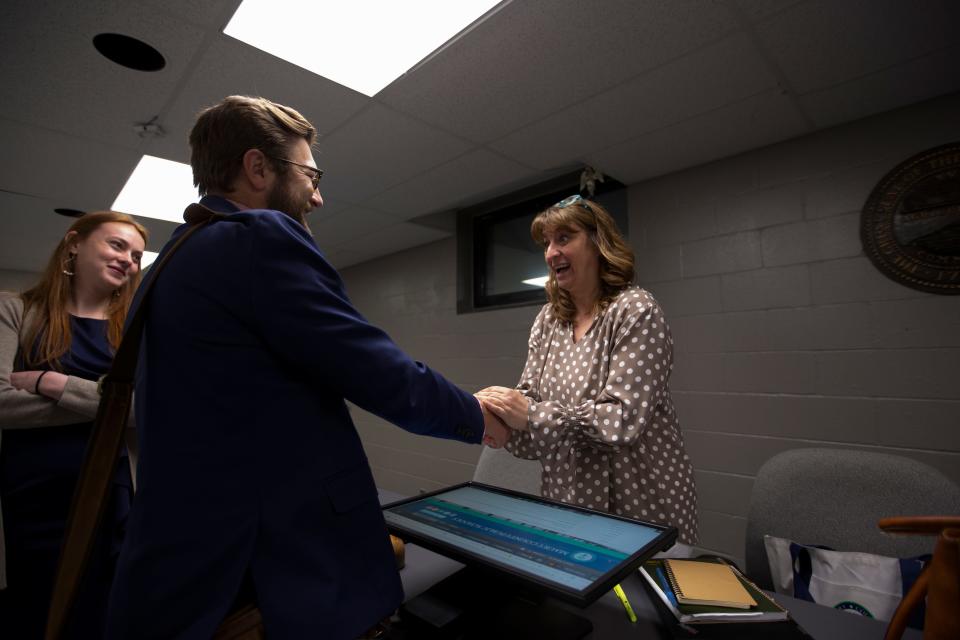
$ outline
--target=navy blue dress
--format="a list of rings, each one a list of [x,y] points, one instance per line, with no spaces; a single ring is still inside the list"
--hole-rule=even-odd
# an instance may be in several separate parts
[[[4,430],[0,459],[0,487],[6,543],[7,589],[0,591],[0,637],[21,640],[42,638],[57,563],[71,500],[92,426],[92,421],[72,425]],[[74,638],[101,638],[108,594],[130,504],[131,486],[128,462],[125,456],[118,462],[113,494],[77,601],[72,612],[68,636]],[[108,371],[113,355],[106,336],[107,321],[71,316],[72,345],[60,360],[61,372],[89,380],[95,380]]]

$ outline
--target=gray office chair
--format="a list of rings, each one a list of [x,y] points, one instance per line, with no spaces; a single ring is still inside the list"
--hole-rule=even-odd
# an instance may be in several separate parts
[[[484,446],[475,470],[473,480],[488,484],[539,496],[541,491],[541,478],[542,468],[539,460],[526,460],[517,458],[503,449],[494,449]]]
[[[763,537],[765,533],[804,544],[823,545],[839,551],[860,551],[892,557],[909,557],[933,552],[934,537],[897,537],[881,533],[876,524],[881,517],[921,515],[960,515],[960,487],[932,467],[912,459],[894,455],[851,450],[810,448],[790,450],[770,458],[758,472],[752,492],[746,531],[745,572],[762,588],[773,589]]]

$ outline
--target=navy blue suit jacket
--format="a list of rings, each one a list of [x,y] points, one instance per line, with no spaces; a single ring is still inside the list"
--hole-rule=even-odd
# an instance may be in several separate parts
[[[228,216],[189,237],[160,275],[150,299],[136,387],[136,407],[140,454],[137,492],[111,598],[108,638],[208,638],[227,612],[247,571],[252,575],[268,638],[354,638],[396,608],[403,594],[370,469],[344,399],[414,433],[477,443],[482,439],[483,421],[477,400],[424,365],[407,357],[384,332],[369,324],[349,301],[339,276],[302,226],[278,211],[239,210],[226,200],[208,196],[201,203]],[[176,229],[172,243],[187,226]]]

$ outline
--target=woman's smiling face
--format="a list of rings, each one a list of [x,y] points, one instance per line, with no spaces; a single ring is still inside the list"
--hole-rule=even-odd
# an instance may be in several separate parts
[[[105,222],[91,232],[85,237],[76,239],[74,249],[76,256],[75,262],[76,282],[95,289],[116,290],[125,284],[127,280],[139,271],[141,258],[145,247],[144,239],[134,226],[120,222]]]
[[[546,228],[542,239],[546,263],[560,288],[575,296],[589,294],[599,290],[600,278],[599,251],[587,232],[581,225],[575,224]]]

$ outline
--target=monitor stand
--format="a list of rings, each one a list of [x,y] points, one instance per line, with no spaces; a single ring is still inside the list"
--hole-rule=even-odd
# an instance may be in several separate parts
[[[506,640],[512,638],[549,638],[553,640],[579,640],[593,631],[593,625],[589,619],[547,602],[543,595],[528,593],[509,581],[471,567],[465,567],[404,604],[399,612],[406,637],[428,640]]]

